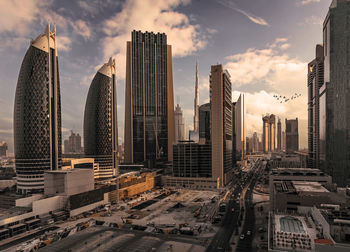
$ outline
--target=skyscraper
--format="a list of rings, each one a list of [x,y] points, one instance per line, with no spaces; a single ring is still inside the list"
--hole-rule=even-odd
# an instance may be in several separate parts
[[[176,143],[180,141],[185,140],[185,124],[183,114],[181,107],[177,103],[174,114],[175,122],[175,141]]]
[[[263,136],[262,134],[263,150],[265,152],[271,152],[275,151],[276,145],[275,140],[276,142],[276,118],[274,114],[269,115],[263,116],[262,121],[263,119]]]
[[[172,57],[171,46],[167,44],[167,38],[166,34],[148,32],[132,31],[132,40],[127,42],[126,73],[125,108],[125,162],[130,163],[141,163],[147,161],[149,166],[153,166],[156,160],[168,161],[172,161],[172,146],[175,141],[174,105],[172,67]]]
[[[299,150],[299,144],[298,125],[298,118],[294,119],[290,119],[292,120],[285,119],[286,131],[286,152],[288,153],[292,153]]]
[[[227,70],[224,71],[222,65],[211,65],[210,84],[210,98],[211,116],[210,114],[211,122],[211,129],[216,129],[211,131],[212,155],[212,178],[219,180],[220,187],[224,185],[231,179],[232,173],[232,95],[231,97],[232,89],[232,85],[230,80],[230,76]]]
[[[320,168],[320,153],[321,149],[320,143],[322,146],[322,158],[324,164],[325,152],[325,96],[324,73],[324,64],[323,45],[316,45],[316,55],[315,59],[308,64],[308,149],[309,153],[308,158],[308,168]],[[320,140],[320,124],[323,126],[322,137]],[[322,97],[322,108],[320,108],[320,97]],[[322,118],[320,118],[320,113],[321,111]]]
[[[96,163],[99,163],[101,173],[100,178],[109,178],[116,174],[118,166],[117,159],[117,141],[118,137],[117,128],[117,109],[116,96],[115,61],[110,58],[109,62],[103,65],[98,71],[93,79],[89,89],[85,107],[84,120],[84,151],[86,156],[94,158]]]
[[[198,133],[199,129],[199,88],[198,71],[198,62],[196,62],[196,67],[195,84],[195,91],[194,108],[194,119],[193,123],[194,127],[194,132]]]
[[[235,167],[237,161],[237,157],[236,142],[237,141],[236,138],[237,138],[236,133],[236,102],[232,102],[232,163]]]
[[[44,171],[51,170],[57,170],[61,168],[61,155],[62,151],[61,134],[61,114],[60,85],[58,69],[58,63],[56,43],[56,28],[51,32],[49,24],[44,33],[32,41],[23,60],[19,74],[16,91],[14,110],[14,143],[15,159],[17,178],[17,189],[19,193],[38,192],[44,191]]]
[[[235,105],[235,114],[236,142],[236,148],[237,154],[241,155],[240,156],[240,160],[245,160],[246,158],[246,125],[245,118],[246,112],[245,99],[244,94],[240,94],[240,95]]]
[[[81,137],[78,132],[77,134],[72,131],[71,132],[71,136],[70,134],[69,138],[64,141],[64,153],[81,153],[82,148],[81,147]]]
[[[319,96],[320,104],[320,110],[319,114],[320,122],[320,159],[322,159],[325,151],[326,164],[322,170],[332,176],[334,182],[340,186],[344,186],[350,183],[350,139],[349,135],[350,129],[350,99],[349,82],[350,78],[349,65],[350,53],[349,32],[349,22],[350,0],[333,0],[330,6],[329,11],[323,24],[324,67],[324,84],[320,89],[320,93],[326,88],[326,93]],[[326,103],[326,108],[323,107]]]
[[[1,141],[3,142],[0,142],[0,157],[5,157],[7,156],[8,146],[6,142],[5,141]]]
[[[210,114],[210,103],[208,103],[201,105],[199,108],[199,137],[200,141],[205,142],[210,142],[211,136],[210,123],[211,125]]]
[[[277,150],[280,151],[282,150],[282,131],[281,122],[280,118],[278,118],[277,129]]]

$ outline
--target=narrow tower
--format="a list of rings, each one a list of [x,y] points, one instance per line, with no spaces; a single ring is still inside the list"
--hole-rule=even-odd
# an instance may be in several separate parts
[[[57,170],[61,168],[61,155],[62,151],[61,134],[61,111],[60,88],[56,42],[56,27],[51,32],[49,24],[44,32],[32,41],[30,46],[23,60],[19,74],[16,91],[14,110],[14,144],[17,179],[17,190],[21,193],[32,193],[44,191],[44,172],[50,170]]]
[[[198,133],[199,129],[199,91],[198,68],[198,62],[196,62],[196,68],[195,85],[195,91],[194,108],[194,123],[193,121],[194,128],[194,132]]]
[[[117,128],[117,115],[115,65],[115,61],[110,58],[108,63],[104,64],[96,74],[90,86],[86,102],[84,118],[84,148],[86,156],[94,158],[99,165],[100,170],[97,177],[101,179],[109,178],[116,175],[117,168],[117,141],[118,137]]]

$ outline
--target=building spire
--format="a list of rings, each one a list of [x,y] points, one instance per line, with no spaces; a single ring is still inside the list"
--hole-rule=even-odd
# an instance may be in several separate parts
[[[195,83],[195,91],[194,108],[194,124],[193,122],[194,128],[194,132],[198,132],[199,130],[199,89],[198,67],[198,63],[196,60],[196,66]]]

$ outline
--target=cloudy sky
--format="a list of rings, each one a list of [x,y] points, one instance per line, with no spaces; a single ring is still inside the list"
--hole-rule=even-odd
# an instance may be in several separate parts
[[[1,0],[0,5],[0,139],[9,142],[10,152],[13,152],[13,110],[15,91],[20,66],[31,40],[44,31],[45,25],[49,22],[57,25],[58,47],[61,87],[63,127],[63,139],[68,137],[70,129],[82,134],[83,114],[89,85],[96,71],[110,56],[114,56],[117,62],[118,122],[120,140],[123,141],[124,123],[124,99],[125,59],[126,41],[130,39],[130,34],[133,29],[144,31],[165,32],[168,36],[168,42],[173,48],[173,67],[175,98],[175,103],[179,102],[184,112],[187,130],[192,127],[195,62],[199,61],[200,89],[200,104],[208,101],[208,77],[211,65],[221,63],[231,74],[235,100],[241,91],[246,94],[247,112],[247,135],[249,136],[255,131],[261,134],[263,113],[274,113],[281,118],[284,127],[284,118],[299,118],[300,147],[307,147],[307,94],[306,85],[307,63],[313,59],[317,42],[322,44],[322,22],[328,10],[331,0],[127,0],[91,0],[87,1],[53,0],[46,1],[36,0]],[[301,97],[282,104],[273,98],[274,94],[289,97],[295,93],[302,93]]]

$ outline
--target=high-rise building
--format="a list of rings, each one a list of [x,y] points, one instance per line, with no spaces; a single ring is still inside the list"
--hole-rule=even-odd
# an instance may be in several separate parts
[[[177,144],[180,140],[181,141],[185,140],[185,124],[183,114],[181,107],[177,103],[174,114],[175,122],[175,141]]]
[[[69,138],[64,141],[64,153],[81,153],[82,150],[81,145],[81,137],[78,132],[77,134],[72,131],[71,132],[71,136],[70,134]]]
[[[280,118],[278,118],[277,129],[277,150],[280,151],[282,150],[282,129],[281,122]]]
[[[220,187],[226,184],[231,179],[232,173],[232,85],[230,80],[230,76],[227,70],[224,71],[222,65],[211,65],[210,83],[210,87],[211,129],[216,129],[211,131],[212,154],[212,178],[219,180]]]
[[[245,99],[244,94],[240,94],[240,95],[235,105],[235,126],[236,132],[235,136],[236,140],[236,151],[240,158],[240,160],[245,160],[246,158],[246,124],[245,120],[246,110]]]
[[[236,138],[237,140],[236,132],[237,134],[236,125],[236,102],[232,102],[232,164],[235,166],[237,162],[237,155]]]
[[[262,121],[263,119],[263,136],[262,134],[263,150],[265,152],[274,152],[276,147],[276,142],[275,144],[276,136],[276,119],[275,115],[272,114],[270,115],[263,116]]]
[[[254,132],[251,138],[250,139],[250,144],[251,152],[253,152],[254,153],[259,151],[259,139],[257,133],[258,132]]]
[[[315,59],[308,64],[308,152],[309,150],[308,159],[308,168],[320,168],[320,160],[321,144],[322,146],[322,158],[324,164],[325,154],[325,97],[324,72],[324,64],[323,45],[316,45],[316,55]],[[322,137],[322,141],[320,138],[320,124],[324,128]],[[323,100],[321,109],[320,107],[320,96]],[[320,111],[323,118],[320,118]]]
[[[5,141],[1,141],[3,142],[0,142],[0,157],[5,157],[7,156],[8,146],[6,142]]]
[[[292,120],[285,119],[286,131],[286,152],[288,153],[292,153],[299,150],[299,143],[298,124],[298,118],[294,119],[290,119]]]
[[[286,149],[286,136],[285,131],[282,131],[282,137],[281,141],[282,151],[285,151]]]
[[[350,0],[333,0],[330,6],[329,11],[323,24],[324,67],[324,83],[320,90],[320,95],[325,88],[327,93],[319,96],[320,109],[319,113],[320,125],[320,161],[325,153],[326,166],[320,168],[333,177],[333,181],[340,186],[344,186],[350,183],[350,139],[349,135],[350,129],[350,99],[349,82],[350,78],[349,65],[350,54],[349,31],[349,22]],[[326,108],[323,107],[326,103]]]
[[[133,30],[132,33],[132,40],[127,42],[126,73],[125,108],[125,162],[130,163],[142,163],[147,161],[149,166],[155,165],[155,160],[168,161],[172,161],[172,146],[175,141],[174,104],[173,89],[172,62],[172,57],[171,46],[167,44],[167,35],[163,33],[142,32]]]
[[[196,67],[195,84],[195,91],[194,108],[194,118],[193,123],[194,127],[194,131],[198,133],[199,129],[199,85],[198,68],[198,62],[196,62]]]
[[[110,58],[109,62],[103,65],[98,71],[94,77],[90,86],[87,97],[84,116],[84,151],[86,156],[89,157],[94,158],[96,163],[99,163],[100,174],[100,178],[109,178],[116,175],[118,167],[117,156],[118,135],[117,130],[117,111],[116,92],[115,61]]]
[[[60,87],[56,41],[56,28],[51,32],[49,24],[44,32],[32,41],[23,60],[19,74],[16,91],[14,110],[14,141],[15,161],[17,177],[17,189],[19,193],[38,192],[42,192],[44,188],[44,171],[53,170],[57,170],[61,168],[61,156],[62,152],[61,133],[61,110]]]
[[[210,128],[211,124],[210,117],[210,103],[208,103],[201,105],[199,108],[199,138],[200,142],[210,142],[211,136],[211,132]]]

